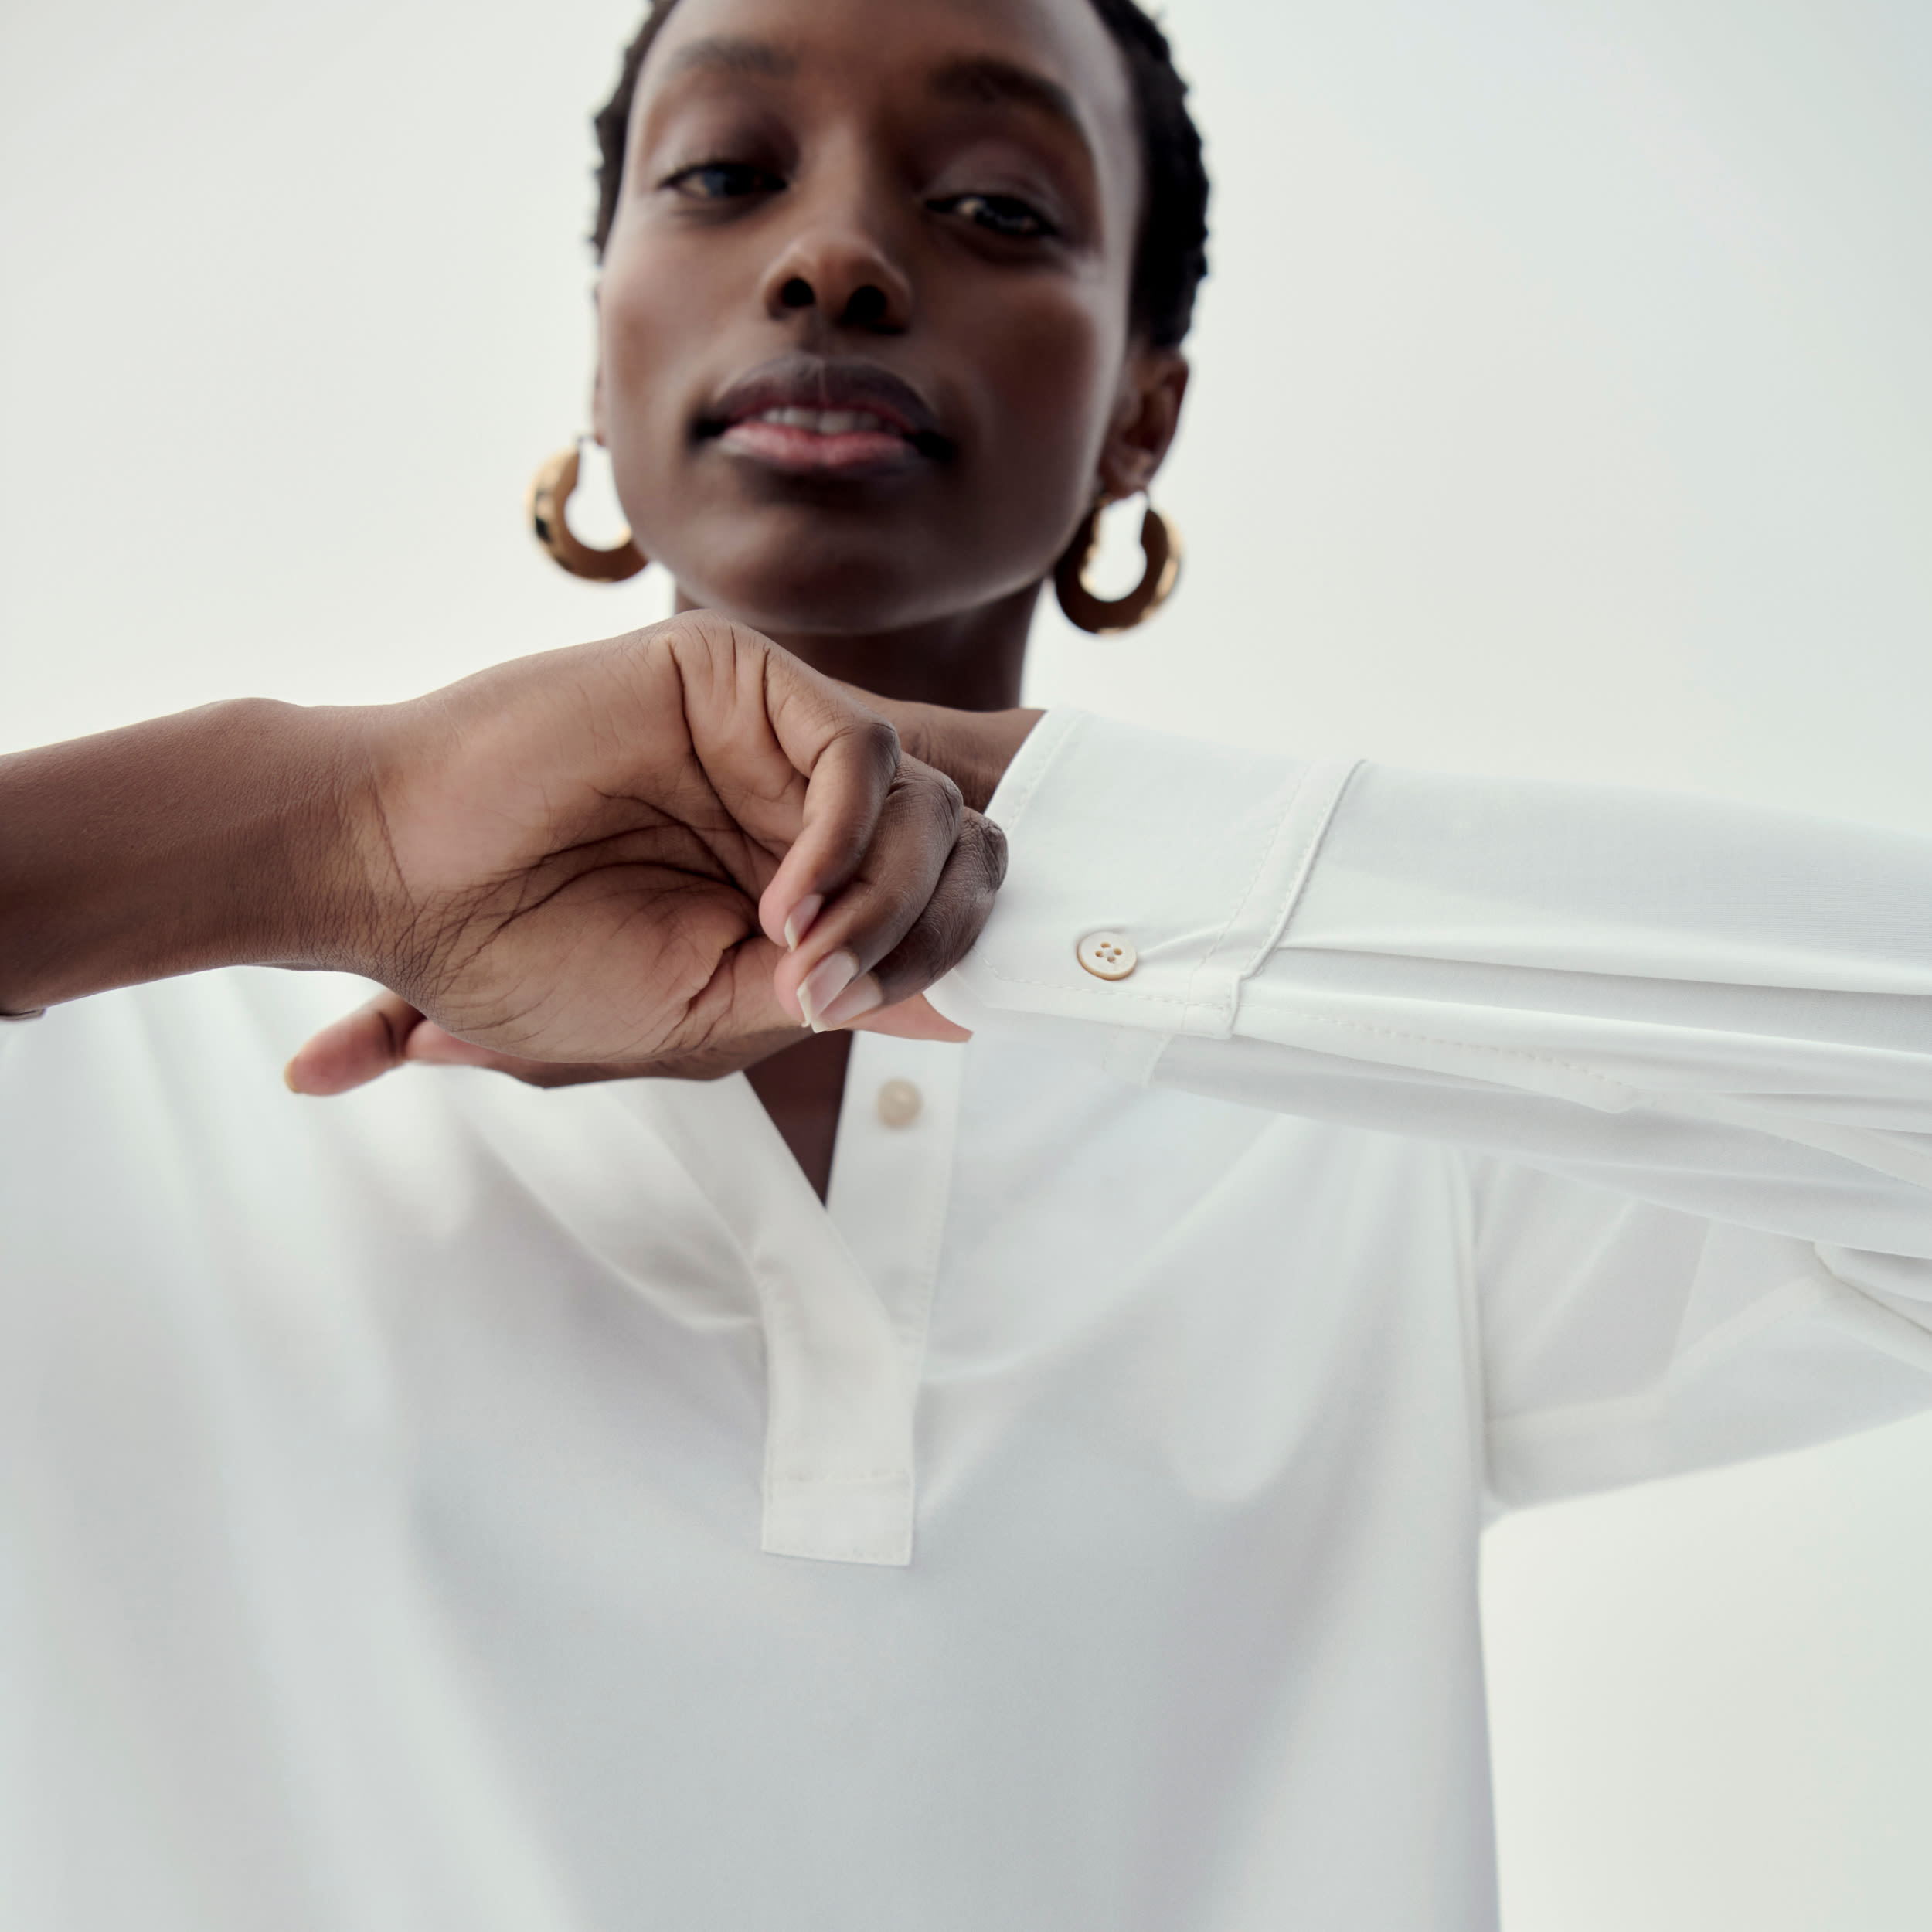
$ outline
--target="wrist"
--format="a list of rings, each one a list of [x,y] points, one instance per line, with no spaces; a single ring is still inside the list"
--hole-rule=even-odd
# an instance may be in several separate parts
[[[366,869],[354,831],[361,769],[355,721],[366,714],[242,699],[0,759],[0,1009],[51,1004],[112,988],[234,963],[359,967],[366,956]]]
[[[396,706],[308,707],[264,704],[261,817],[243,841],[261,892],[258,902],[236,921],[230,942],[249,947],[253,963],[350,971],[379,978],[386,960],[384,910],[393,893],[394,868],[387,846],[377,776],[381,733]]]

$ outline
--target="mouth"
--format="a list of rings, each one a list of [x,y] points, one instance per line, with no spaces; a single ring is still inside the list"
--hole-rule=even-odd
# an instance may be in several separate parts
[[[876,362],[791,354],[767,364],[730,386],[696,422],[696,440],[715,441],[725,454],[785,474],[859,479],[898,474],[950,456],[954,445],[937,428],[934,412],[910,383]]]

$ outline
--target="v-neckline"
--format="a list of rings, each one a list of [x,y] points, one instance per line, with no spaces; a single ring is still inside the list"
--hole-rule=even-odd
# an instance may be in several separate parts
[[[791,1155],[821,1200],[828,1199],[855,1036],[845,1031],[805,1037],[757,1067],[746,1070],[743,1077]],[[832,1088],[828,1133],[823,1116],[815,1117],[809,1104],[798,1107],[792,1126],[805,1128],[804,1148],[794,1143],[781,1115],[791,1113],[782,1088],[786,1081],[802,1094],[807,1104],[824,1097],[823,1089]],[[781,1090],[768,1100],[759,1079],[788,1060],[794,1063],[781,1077]],[[822,1153],[823,1190],[815,1172],[815,1158]],[[835,1087],[826,1077],[835,1068]]]
[[[746,1079],[736,1073],[711,1083],[646,1080],[629,1083],[624,1100],[670,1151],[719,1216],[744,1259],[757,1294],[765,1342],[767,1394],[762,1548],[770,1554],[899,1566],[910,1561],[913,1494],[913,1420],[917,1371],[892,1316]]]

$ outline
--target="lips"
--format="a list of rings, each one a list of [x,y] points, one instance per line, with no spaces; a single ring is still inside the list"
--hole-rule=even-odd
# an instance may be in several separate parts
[[[705,411],[695,425],[698,440],[715,439],[724,453],[786,474],[854,478],[899,473],[951,455],[952,445],[939,430],[933,409],[909,383],[878,364],[855,359],[828,359],[794,353],[763,366],[730,386]]]

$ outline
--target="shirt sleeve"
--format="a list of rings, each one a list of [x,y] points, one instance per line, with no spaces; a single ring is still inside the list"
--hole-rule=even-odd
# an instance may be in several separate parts
[[[1504,1497],[1526,1499],[1818,1439],[1932,1402],[1932,840],[1710,799],[1299,760],[1196,743],[1064,712],[1042,720],[992,803],[1010,842],[1009,876],[986,933],[934,1001],[963,1026],[1035,1035],[1140,1082],[1450,1144],[1468,1173],[1495,1481]],[[1121,952],[1109,980],[1082,966],[1080,943],[1100,932]]]

